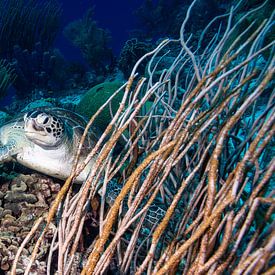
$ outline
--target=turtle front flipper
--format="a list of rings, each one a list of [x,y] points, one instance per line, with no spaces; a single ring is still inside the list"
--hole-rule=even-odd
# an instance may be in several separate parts
[[[18,149],[16,145],[16,141],[14,139],[10,139],[5,145],[0,145],[0,162],[10,161],[11,157],[16,154],[18,153]]]

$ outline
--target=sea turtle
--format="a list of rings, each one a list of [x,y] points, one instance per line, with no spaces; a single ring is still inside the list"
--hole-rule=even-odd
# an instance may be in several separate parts
[[[56,178],[65,179],[70,175],[75,156],[86,122],[84,118],[74,112],[60,108],[48,108],[35,109],[20,115],[15,119],[0,127],[0,162],[11,161],[15,161],[27,167]],[[82,160],[96,143],[97,135],[95,131],[91,131],[82,148],[81,156]],[[86,179],[93,163],[91,160],[84,171],[77,177],[76,181],[80,182]]]
[[[32,110],[26,113],[21,114],[15,119],[0,127],[0,162],[12,161],[16,161],[25,166],[50,176],[64,180],[69,176],[74,162],[74,158],[77,151],[80,139],[83,133],[86,122],[83,117],[71,111],[59,108],[44,107]],[[92,129],[89,133],[83,146],[79,160],[84,159],[96,143],[98,134],[96,129]],[[114,181],[108,184],[106,195],[106,203],[111,206],[121,189],[121,185]],[[152,205],[149,209],[147,219],[151,224],[155,224],[166,212],[156,205]],[[95,160],[91,160],[81,174],[76,178],[75,182],[81,182],[85,181]]]

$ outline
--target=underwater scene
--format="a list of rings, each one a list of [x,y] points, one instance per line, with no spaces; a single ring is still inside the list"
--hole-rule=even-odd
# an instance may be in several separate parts
[[[275,274],[275,92],[274,87],[275,55],[275,2],[271,0],[143,0],[120,1],[90,0],[0,0],[0,274],[83,274],[159,274],[235,274]]]

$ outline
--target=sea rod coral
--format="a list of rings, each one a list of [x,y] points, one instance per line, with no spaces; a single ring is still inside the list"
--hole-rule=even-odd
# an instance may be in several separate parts
[[[22,243],[14,260],[12,274],[16,274],[16,266],[24,247],[40,228],[41,232],[25,272],[28,274],[47,231],[53,222],[57,224],[47,259],[47,274],[56,271],[60,274],[100,274],[108,269],[114,272],[137,274],[174,274],[178,272],[186,274],[243,274],[274,274],[272,263],[274,256],[274,192],[272,188],[272,177],[275,168],[274,153],[275,110],[272,83],[274,75],[274,41],[265,40],[272,30],[273,13],[256,26],[253,22],[245,29],[238,28],[247,17],[255,16],[266,5],[267,1],[252,10],[247,11],[237,18],[242,1],[238,1],[227,13],[212,20],[202,33],[196,47],[192,37],[186,37],[185,28],[197,1],[193,0],[188,10],[180,31],[179,39],[166,39],[154,50],[144,55],[135,65],[127,83],[122,87],[125,91],[120,106],[96,144],[84,161],[78,163],[78,156],[88,131],[97,116],[104,108],[108,108],[113,96],[108,100],[89,121],[80,143],[76,161],[71,174],[64,184],[52,205],[46,218],[40,218]],[[82,238],[88,211],[95,203],[97,191],[101,188],[101,197],[98,213],[99,231],[90,242],[83,242]],[[92,157],[96,159],[88,178],[75,195],[71,190],[73,182]],[[162,205],[165,213],[152,227],[145,227],[144,222],[152,205]],[[106,190],[115,183],[121,190],[114,199],[111,208],[105,205]],[[205,46],[201,43],[214,22],[222,25]],[[174,62],[156,76],[160,59],[173,56]],[[136,74],[137,69],[148,56],[147,79]],[[125,140],[124,149],[116,155],[111,153],[120,138]],[[232,41],[231,37],[239,30],[238,38]],[[147,101],[151,102],[150,108],[144,108]],[[52,255],[58,255],[56,263]]]

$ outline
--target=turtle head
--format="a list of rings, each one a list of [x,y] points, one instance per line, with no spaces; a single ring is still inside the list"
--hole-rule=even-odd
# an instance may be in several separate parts
[[[27,137],[35,143],[41,146],[50,147],[55,146],[61,143],[64,136],[64,122],[58,117],[47,112],[43,111],[35,110],[37,111],[32,111],[25,114],[24,118],[25,126],[25,133]]]

